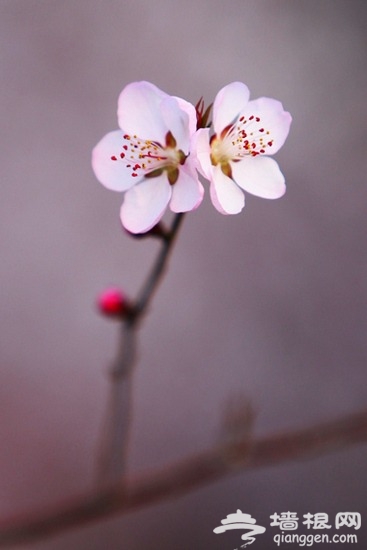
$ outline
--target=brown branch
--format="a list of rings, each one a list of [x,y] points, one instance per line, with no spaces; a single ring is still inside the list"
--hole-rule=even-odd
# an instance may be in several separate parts
[[[163,245],[159,254],[156,259],[151,271],[147,278],[145,283],[142,288],[136,301],[135,312],[134,319],[140,318],[147,310],[150,302],[164,274],[168,259],[180,228],[184,217],[184,213],[177,213],[174,218],[170,230],[163,233]]]
[[[98,465],[98,482],[100,486],[109,486],[116,482],[119,482],[126,471],[126,466],[129,442],[129,437],[131,421],[131,397],[132,377],[136,353],[136,333],[139,323],[146,312],[165,271],[174,242],[185,214],[180,213],[175,215],[170,229],[166,231],[162,229],[157,234],[161,240],[161,247],[150,272],[127,316],[122,322],[119,349],[110,373],[111,384],[109,401],[102,433],[102,440]]]
[[[13,545],[42,538],[101,519],[117,513],[124,513],[160,500],[175,497],[222,478],[229,474],[254,468],[274,465],[292,460],[311,458],[325,453],[329,453],[362,442],[367,442],[367,410],[332,422],[321,424],[299,431],[271,436],[252,441],[248,439],[218,446],[210,450],[123,483],[121,482],[110,489],[79,497],[65,503],[53,509],[49,509],[24,517],[18,517],[0,522],[0,546]]]
[[[120,346],[115,362],[110,371],[111,383],[109,400],[105,424],[103,427],[98,466],[98,481],[100,485],[108,485],[121,478],[126,469],[131,418],[131,398],[132,372],[135,360],[136,350],[136,334],[130,322],[125,321],[121,327]]]

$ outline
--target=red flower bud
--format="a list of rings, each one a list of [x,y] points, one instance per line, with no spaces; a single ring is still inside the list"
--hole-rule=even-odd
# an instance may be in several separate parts
[[[114,317],[118,318],[125,317],[131,310],[131,305],[128,300],[124,293],[119,289],[115,288],[111,288],[103,291],[98,298],[97,304],[100,311],[103,315],[110,317]]]

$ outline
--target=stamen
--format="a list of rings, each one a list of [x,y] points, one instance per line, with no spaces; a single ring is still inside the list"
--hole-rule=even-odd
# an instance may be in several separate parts
[[[178,166],[183,165],[187,157],[182,150],[177,150],[177,142],[170,130],[165,137],[165,147],[156,141],[146,140],[139,139],[137,135],[132,136],[128,134],[124,134],[121,149],[118,156],[114,155],[110,157],[112,161],[123,161],[124,165],[131,173],[131,177],[135,178],[141,176],[149,178],[157,177],[166,172],[170,184],[173,185],[178,180],[179,174]]]
[[[231,133],[234,128],[234,126],[233,124],[229,124],[229,125],[225,127],[222,131],[220,135],[220,137],[222,140],[226,138],[225,137]]]
[[[270,132],[264,125],[260,125],[261,117],[250,113],[250,116],[241,115],[235,123],[227,125],[221,132],[219,136],[213,135],[210,140],[211,150],[210,160],[214,166],[220,164],[223,172],[228,175],[230,166],[229,161],[235,162],[240,160],[249,155],[253,157],[266,153],[266,149],[272,146],[274,141],[271,137]]]

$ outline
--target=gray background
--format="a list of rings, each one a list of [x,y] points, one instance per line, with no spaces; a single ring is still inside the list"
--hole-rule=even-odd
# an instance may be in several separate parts
[[[248,196],[245,211],[236,217],[221,216],[212,206],[207,192],[202,208],[187,216],[167,275],[141,331],[139,360],[134,387],[134,418],[130,470],[153,467],[205,448],[218,440],[223,413],[229,398],[243,392],[257,410],[256,431],[258,435],[332,419],[366,405],[366,307],[367,303],[366,192],[366,8],[364,0],[181,0],[61,0],[0,0],[1,147],[0,254],[0,360],[0,512],[2,516],[53,502],[91,487],[95,473],[95,460],[107,396],[107,368],[117,344],[117,325],[98,316],[94,304],[98,291],[114,283],[132,293],[136,292],[155,254],[156,242],[135,242],[121,231],[118,214],[122,196],[104,189],[95,179],[90,166],[90,150],[106,132],[117,128],[116,107],[119,92],[128,82],[143,79],[195,103],[202,94],[209,103],[222,86],[234,80],[245,81],[254,98],[264,95],[280,99],[294,117],[290,137],[277,157],[288,184],[286,197],[274,202]],[[239,546],[239,539],[211,533],[224,516],[240,507],[268,529],[256,548],[273,548],[269,515],[290,510],[299,514],[327,512],[332,520],[337,512],[347,510],[365,513],[366,449],[362,446],[310,461],[268,468],[232,477],[184,497],[31,545],[38,549],[225,549]],[[366,536],[362,528],[358,547],[365,548]]]

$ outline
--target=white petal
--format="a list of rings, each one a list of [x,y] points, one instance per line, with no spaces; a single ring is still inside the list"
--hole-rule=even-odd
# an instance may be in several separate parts
[[[240,82],[233,82],[220,90],[215,99],[213,106],[213,125],[215,133],[219,133],[227,126],[235,120],[242,110],[243,111],[248,102],[250,94],[247,86]]]
[[[284,176],[281,172],[277,163],[274,159],[264,156],[258,156],[256,157],[247,157],[242,161],[231,164],[233,178],[240,187],[251,194],[264,198],[271,199],[279,198],[284,195],[286,189]]]
[[[144,233],[153,227],[161,218],[166,208],[171,197],[171,187],[165,174],[154,178],[148,178],[138,185],[126,192],[120,213],[122,223],[127,230],[133,233]]]
[[[272,155],[278,151],[282,146],[287,138],[292,120],[290,113],[284,111],[282,103],[274,99],[264,97],[250,101],[242,113],[247,119],[251,116],[260,117],[260,123],[257,124],[257,127],[262,127],[271,133],[266,135],[266,141],[272,140],[273,142],[271,147],[265,147],[267,155]]]
[[[141,81],[143,82],[134,82],[126,86],[119,96],[118,105],[118,119],[120,128],[128,134],[135,135],[142,139],[147,139],[157,141],[163,145],[167,129],[160,111],[160,105],[162,100],[170,96],[149,82]]]
[[[189,132],[191,137],[195,132],[197,127],[197,119],[195,107],[190,103],[183,99],[178,97],[175,97],[181,109],[186,112],[189,117]]]
[[[194,135],[191,140],[191,152],[190,159],[192,155],[196,167],[200,174],[209,179],[211,176],[212,166],[210,158],[211,149],[210,142],[209,129],[199,129]]]
[[[179,177],[176,183],[172,187],[172,198],[170,204],[170,209],[174,212],[187,212],[196,209],[202,201],[204,189],[198,178],[197,174],[193,166],[186,161],[185,165],[180,168]]]
[[[111,190],[118,191],[125,191],[140,181],[141,177],[132,178],[131,174],[131,170],[126,167],[126,162],[120,159],[120,154],[122,150],[123,138],[123,132],[120,130],[106,134],[102,139],[94,148],[92,154],[92,166],[97,179],[106,187]],[[112,155],[118,160],[111,160]]]
[[[187,112],[180,108],[177,100],[171,96],[162,100],[160,107],[160,111],[166,127],[172,134],[177,143],[177,149],[181,149],[187,155],[189,151],[190,142],[189,119]]]
[[[224,214],[237,214],[243,209],[245,202],[244,194],[240,188],[234,183],[232,179],[224,175],[219,165],[212,169],[212,180],[210,188],[210,193],[213,204],[220,213]]]

